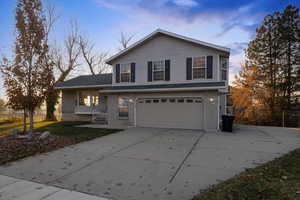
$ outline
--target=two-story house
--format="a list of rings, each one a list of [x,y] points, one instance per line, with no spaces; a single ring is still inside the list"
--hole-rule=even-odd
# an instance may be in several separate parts
[[[218,129],[222,114],[226,114],[226,95],[228,91],[228,61],[231,49],[225,47],[197,40],[173,33],[158,29],[144,38],[135,43],[126,49],[109,58],[106,62],[113,67],[112,74],[108,74],[80,76],[59,84],[55,87],[62,90],[62,120],[90,120],[96,123],[106,124],[110,127],[122,127],[126,126],[172,128],[214,130]]]

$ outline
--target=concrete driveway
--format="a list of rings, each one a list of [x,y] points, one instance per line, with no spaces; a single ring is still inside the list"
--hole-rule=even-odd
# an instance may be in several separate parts
[[[300,146],[300,131],[298,130],[269,127],[247,126],[238,126],[235,134],[230,133],[204,132],[188,130],[142,128],[131,128],[119,133],[110,135],[53,152],[25,159],[0,168],[0,174],[78,191],[112,199],[123,200],[144,200],[153,199],[188,200],[200,190],[229,178],[247,168],[254,167],[264,162],[271,160]]]

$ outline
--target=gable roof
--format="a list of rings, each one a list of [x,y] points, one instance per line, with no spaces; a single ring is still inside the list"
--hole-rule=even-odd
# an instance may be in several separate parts
[[[226,47],[221,46],[206,42],[198,40],[188,37],[184,36],[174,33],[166,31],[161,29],[157,29],[157,30],[148,35],[147,36],[131,45],[127,48],[112,56],[106,60],[107,65],[108,64],[111,64],[112,61],[125,54],[129,51],[144,43],[144,42],[149,40],[153,38],[155,36],[159,34],[167,35],[167,36],[175,38],[189,42],[203,46],[215,49],[226,53],[230,53],[230,49]]]
[[[108,86],[112,84],[112,75],[110,72],[109,74],[105,74],[89,75],[85,75],[79,76],[63,82],[56,84],[55,87],[57,89],[79,88],[84,88],[99,87],[103,87]]]

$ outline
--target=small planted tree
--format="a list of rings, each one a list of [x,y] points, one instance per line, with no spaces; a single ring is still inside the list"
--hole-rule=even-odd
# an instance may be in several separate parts
[[[8,105],[16,109],[23,109],[28,112],[29,116],[30,124],[29,132],[32,133],[34,126],[34,110],[41,105],[45,99],[49,85],[52,85],[54,80],[53,75],[53,65],[49,60],[48,52],[47,35],[45,28],[45,18],[40,0],[19,0],[17,4],[15,19],[16,19],[16,37],[14,51],[14,59],[11,64],[4,65],[2,69],[4,76],[4,85],[6,89],[6,94],[8,98]]]
[[[4,100],[2,99],[0,99],[0,112],[7,110],[6,109],[6,104]]]
[[[24,114],[23,121],[24,121],[23,126],[23,131],[25,132],[27,131],[27,127],[26,123],[27,119],[26,100],[24,88],[21,84],[18,83],[18,79],[15,75],[14,68],[12,64],[5,58],[4,57],[1,63],[1,69],[4,76],[4,86],[6,89],[6,94],[8,98],[7,106],[15,110],[22,110]]]

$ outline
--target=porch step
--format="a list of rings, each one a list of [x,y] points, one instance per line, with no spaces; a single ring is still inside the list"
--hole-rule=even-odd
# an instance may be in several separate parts
[[[106,118],[102,116],[96,116],[93,120],[94,123],[99,124],[108,124],[108,122]]]

